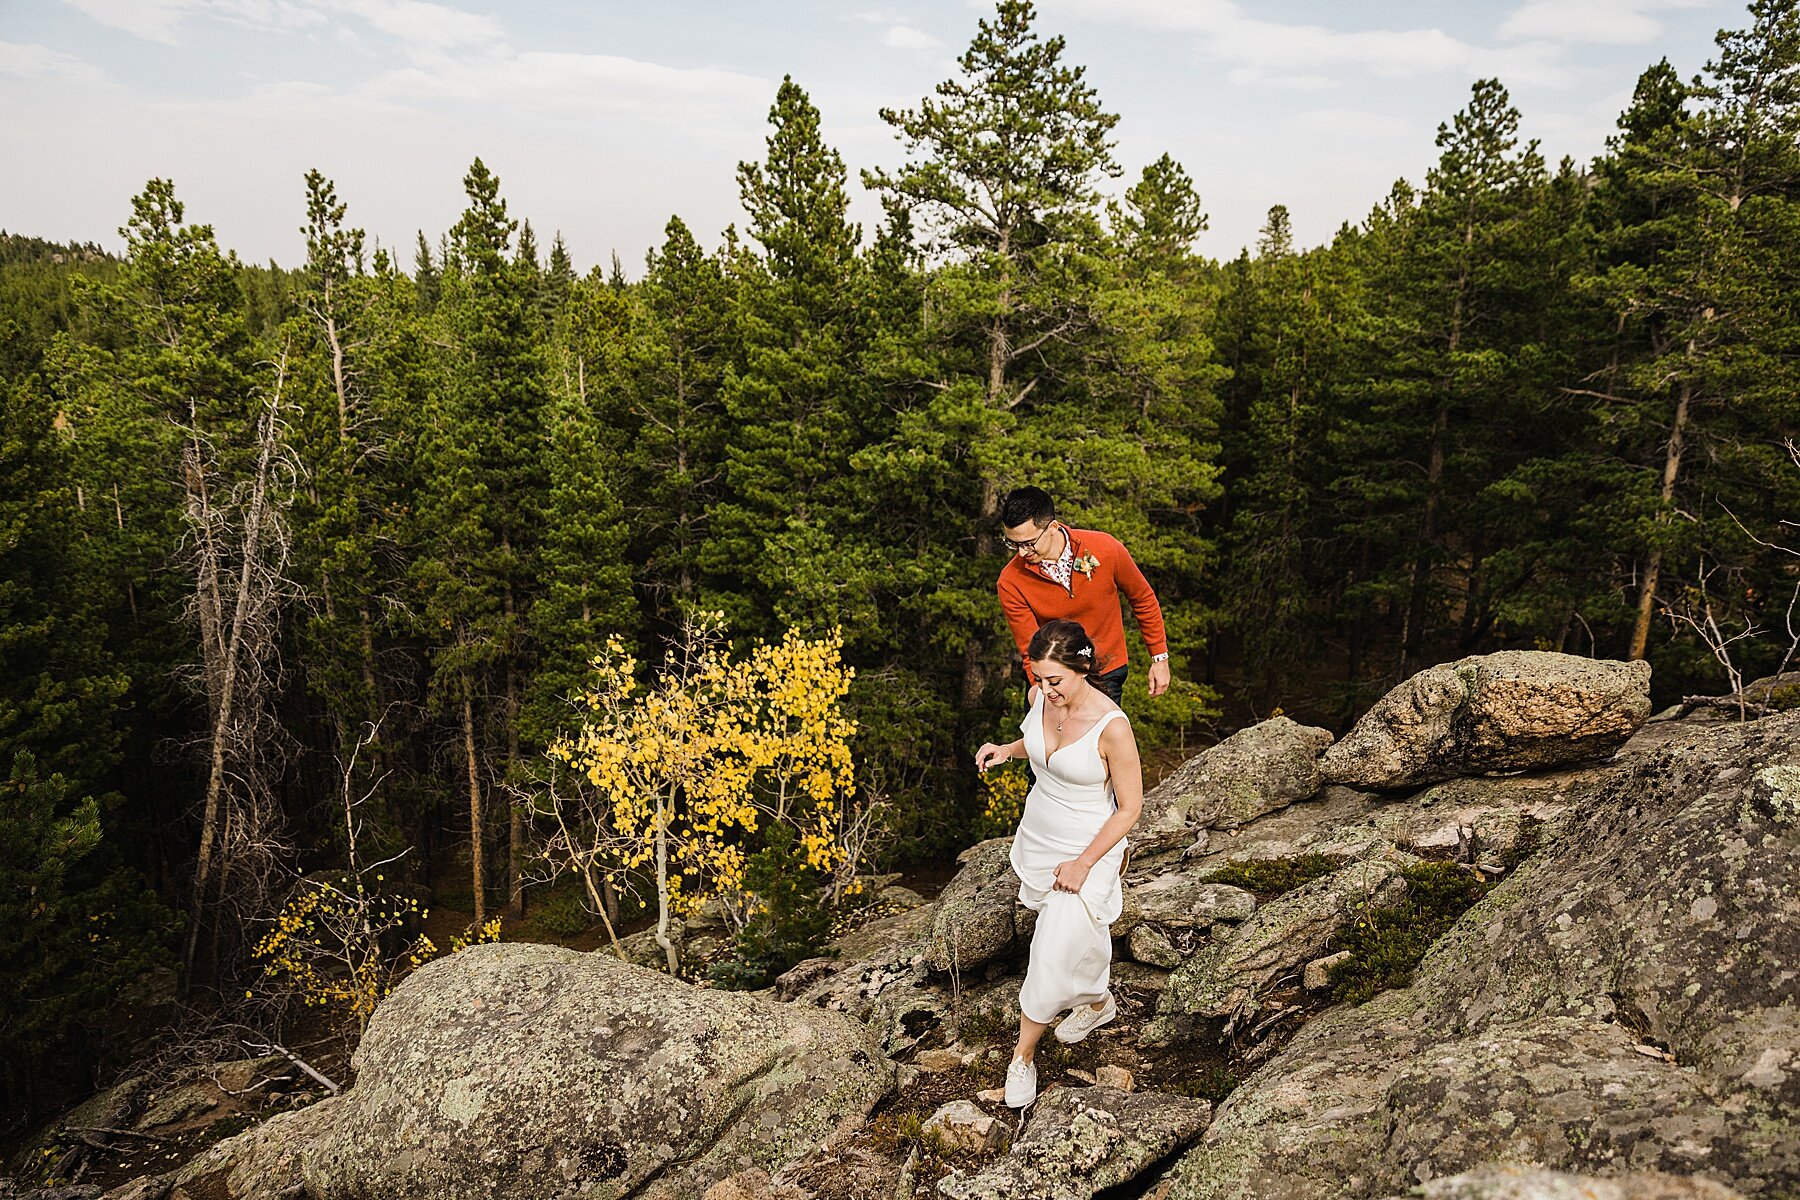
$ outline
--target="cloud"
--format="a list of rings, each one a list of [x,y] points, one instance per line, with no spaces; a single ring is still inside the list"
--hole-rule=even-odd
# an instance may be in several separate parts
[[[429,0],[66,0],[99,21],[153,41],[178,45],[183,24],[211,20],[281,35],[327,33],[341,43],[387,58],[390,67],[349,86],[328,87],[302,80],[271,80],[252,88],[247,96],[168,106],[198,112],[212,105],[248,102],[272,113],[383,111],[442,114],[441,102],[481,104],[497,111],[518,110],[551,118],[630,114],[654,124],[706,120],[729,126],[749,113],[759,122],[774,87],[764,78],[711,67],[678,68],[616,55],[516,49],[500,19]],[[40,47],[36,56],[10,55],[40,73],[54,69],[69,75],[78,59],[59,65]]]
[[[440,62],[390,71],[356,88],[358,95],[396,105],[440,99],[471,101],[498,111],[518,111],[578,119],[625,113],[661,123],[739,118],[759,125],[776,85],[768,79],[715,68],[676,68],[622,56],[542,51],[514,52],[501,46],[491,53],[444,57]]]
[[[426,0],[64,0],[98,22],[145,39],[170,45],[179,45],[181,27],[197,20],[208,20],[281,34],[308,32],[334,26],[342,33],[358,24],[397,40],[410,52],[429,53],[471,46],[490,46],[504,40],[504,30],[497,18]]]
[[[892,25],[884,33],[882,39],[883,44],[891,48],[919,51],[926,51],[936,49],[942,45],[940,40],[913,28],[903,25]]]
[[[415,49],[441,51],[463,48],[493,47],[505,43],[505,31],[498,20],[487,15],[468,12],[426,0],[325,0],[334,12],[353,17]]]
[[[1625,45],[1644,45],[1654,40],[1664,31],[1664,23],[1651,14],[1672,10],[1710,7],[1716,0],[1529,0],[1509,13],[1498,29],[1499,37],[1511,39],[1539,39],[1550,42]]]
[[[57,79],[89,85],[106,85],[109,81],[97,67],[78,57],[37,44],[25,44],[0,41],[0,74],[32,79]]]
[[[143,39],[171,45],[179,44],[175,29],[192,11],[200,6],[202,0],[65,0],[69,4],[101,24],[130,33]]]
[[[1125,24],[1153,31],[1193,35],[1198,56],[1231,68],[1231,81],[1303,88],[1324,87],[1345,70],[1393,79],[1445,73],[1499,77],[1514,82],[1562,87],[1572,81],[1561,44],[1539,39],[1499,48],[1478,47],[1435,28],[1380,30],[1339,30],[1316,24],[1278,23],[1247,14],[1235,0],[1049,0],[1049,6],[1061,13],[1105,24]]]
[[[1337,81],[1330,76],[1319,74],[1301,74],[1273,75],[1256,68],[1238,67],[1228,72],[1227,80],[1236,85],[1260,84],[1300,91],[1323,90],[1337,86]]]

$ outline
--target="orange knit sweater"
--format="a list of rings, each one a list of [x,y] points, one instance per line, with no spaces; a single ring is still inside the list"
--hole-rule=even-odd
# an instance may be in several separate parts
[[[997,583],[998,598],[1023,660],[1027,646],[1041,624],[1055,618],[1079,621],[1095,644],[1097,662],[1093,673],[1105,673],[1127,664],[1127,652],[1119,594],[1129,602],[1151,654],[1166,653],[1168,648],[1163,618],[1153,589],[1122,543],[1104,532],[1066,527],[1077,563],[1090,553],[1097,562],[1090,573],[1074,572],[1067,590],[1015,554],[1000,573]]]

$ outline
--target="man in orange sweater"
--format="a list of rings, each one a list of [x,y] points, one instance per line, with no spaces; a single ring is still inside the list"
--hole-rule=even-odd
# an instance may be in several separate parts
[[[1153,589],[1122,543],[1103,532],[1070,528],[1056,519],[1053,499],[1041,488],[1027,487],[1008,492],[999,507],[1004,540],[1012,555],[996,581],[1000,603],[1024,662],[1026,647],[1041,624],[1054,618],[1080,621],[1094,643],[1099,661],[1088,680],[1118,703],[1129,670],[1119,594],[1129,602],[1151,655],[1147,691],[1152,698],[1167,691],[1170,680],[1169,652],[1162,614]]]

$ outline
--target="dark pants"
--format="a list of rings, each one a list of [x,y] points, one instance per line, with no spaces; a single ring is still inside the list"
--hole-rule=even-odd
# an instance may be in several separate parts
[[[1127,664],[1106,673],[1088,676],[1088,682],[1118,704],[1122,702],[1122,694],[1130,666]],[[1026,770],[1029,783],[1034,786],[1036,779],[1035,772],[1027,758]]]

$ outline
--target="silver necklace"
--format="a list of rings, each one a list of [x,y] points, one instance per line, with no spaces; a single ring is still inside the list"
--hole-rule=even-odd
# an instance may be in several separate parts
[[[1059,721],[1056,727],[1056,732],[1060,734],[1069,715],[1073,715],[1073,709],[1065,711],[1063,719]]]

